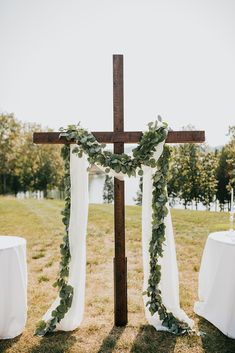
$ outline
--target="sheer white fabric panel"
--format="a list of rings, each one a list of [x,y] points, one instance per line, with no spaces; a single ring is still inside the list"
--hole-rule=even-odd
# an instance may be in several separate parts
[[[70,213],[69,236],[71,259],[68,283],[72,285],[74,289],[74,295],[72,305],[65,317],[57,326],[57,330],[69,331],[75,329],[80,325],[83,318],[84,309],[85,293],[86,261],[86,237],[88,213],[88,174],[87,169],[88,165],[86,157],[84,153],[82,158],[78,158],[72,151],[75,145],[71,145],[70,154],[70,164],[71,186],[71,209]],[[51,317],[51,313],[58,304],[60,298],[58,297],[43,318],[47,322]]]
[[[177,318],[186,322],[192,327],[193,325],[193,321],[189,319],[185,312],[180,308],[179,299],[179,289],[178,272],[174,238],[170,211],[168,206],[169,211],[165,221],[166,229],[165,234],[166,240],[164,246],[164,251],[163,256],[160,260],[161,270],[161,276],[160,287],[162,294],[163,303],[169,311],[171,311]],[[142,245],[143,263],[144,277],[143,290],[145,291],[148,286],[148,282],[150,271],[150,264],[149,245],[152,235],[152,194],[153,188],[152,177],[155,172],[155,170],[149,167],[143,166],[143,185],[142,208]],[[145,315],[148,323],[152,325],[158,330],[168,330],[166,327],[162,326],[158,316],[158,314],[151,315],[146,304],[148,298],[145,294],[143,297],[145,308]],[[160,144],[155,154],[155,159],[158,160],[162,153],[163,149],[163,144]]]

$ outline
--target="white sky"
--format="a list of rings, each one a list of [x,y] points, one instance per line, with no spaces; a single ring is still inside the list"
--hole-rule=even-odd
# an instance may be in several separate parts
[[[208,142],[212,145],[220,145],[227,141],[226,133],[229,125],[235,125],[235,0],[229,0],[19,0],[0,0],[0,111],[15,112],[16,117],[24,121],[34,121],[55,128],[80,121],[83,126],[93,130],[112,130],[112,53],[124,54],[125,76],[125,130],[143,130],[148,122],[154,120],[159,113],[175,130],[192,123],[197,129],[205,129]]]

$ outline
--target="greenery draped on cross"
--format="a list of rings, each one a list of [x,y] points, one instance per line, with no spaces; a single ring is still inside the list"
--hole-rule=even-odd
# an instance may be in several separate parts
[[[159,286],[161,275],[161,267],[159,263],[159,258],[163,256],[163,244],[165,240],[165,225],[164,220],[168,212],[166,204],[168,200],[167,193],[167,178],[169,166],[169,148],[164,145],[164,150],[157,162],[153,156],[157,146],[166,139],[168,131],[167,123],[148,123],[148,129],[143,135],[137,146],[133,151],[133,158],[125,153],[117,154],[105,150],[105,145],[98,143],[94,136],[86,130],[77,125],[71,125],[66,129],[61,129],[61,136],[78,145],[72,150],[78,157],[82,157],[83,153],[87,154],[88,161],[91,165],[96,164],[106,168],[107,174],[112,168],[117,174],[121,172],[130,176],[143,175],[142,165],[156,168],[153,178],[152,207],[153,211],[152,216],[152,237],[149,245],[150,263],[150,275],[148,281],[148,286],[144,294],[148,296],[148,300],[147,305],[151,314],[159,313],[158,314],[163,326],[169,329],[169,331],[175,334],[182,334],[192,331],[187,323],[181,321],[174,317],[173,313],[168,312],[162,301],[161,293]],[[52,312],[52,318],[47,322],[41,321],[38,326],[36,332],[37,335],[44,335],[55,330],[57,325],[65,316],[72,304],[73,293],[73,289],[68,283],[70,255],[68,232],[70,212],[70,208],[71,192],[69,163],[70,161],[70,145],[65,145],[62,150],[65,167],[65,207],[63,213],[63,222],[65,226],[65,235],[62,243],[60,247],[61,256],[59,277],[54,285],[59,288],[60,303]]]

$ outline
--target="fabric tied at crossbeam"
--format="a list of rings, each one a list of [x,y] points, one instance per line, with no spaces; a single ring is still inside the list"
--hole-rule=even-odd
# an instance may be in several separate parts
[[[81,323],[83,318],[85,298],[86,246],[86,239],[88,212],[88,163],[85,153],[81,159],[71,152],[76,145],[71,145],[70,152],[71,197],[71,206],[69,232],[69,237],[71,258],[68,283],[72,285],[74,289],[74,295],[72,305],[68,312],[57,326],[57,330],[69,331],[77,328]],[[179,288],[178,273],[174,239],[170,211],[165,219],[166,229],[166,239],[164,247],[164,254],[161,260],[161,277],[160,288],[162,292],[163,303],[177,318],[186,322],[192,327],[193,322],[180,307],[179,302]],[[144,291],[147,288],[150,268],[149,267],[149,244],[152,233],[152,196],[153,184],[152,177],[155,170],[150,167],[142,166],[143,174],[142,222],[142,240],[143,258],[144,280]],[[157,314],[151,316],[149,309],[145,306],[145,315],[148,322],[158,330],[167,330],[161,323]],[[51,317],[51,313],[59,303],[59,296],[43,318],[47,322]],[[163,152],[164,142],[158,144],[154,157],[157,161]],[[126,175],[112,171],[110,174],[123,180]],[[144,296],[144,305],[146,303],[148,297]]]

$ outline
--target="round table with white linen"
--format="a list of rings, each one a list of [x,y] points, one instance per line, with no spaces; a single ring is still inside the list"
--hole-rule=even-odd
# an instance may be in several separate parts
[[[26,240],[22,238],[14,236],[0,236],[0,339],[6,339],[13,338],[21,334],[25,326],[27,315],[27,273],[26,250]]]
[[[199,285],[198,289],[199,301],[194,304],[194,312],[203,317],[209,321],[228,337],[235,338],[235,231],[225,231],[223,232],[217,232],[209,234],[203,253],[199,275]]]

